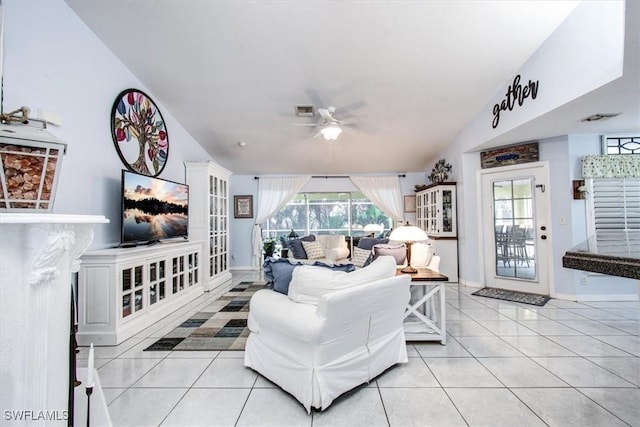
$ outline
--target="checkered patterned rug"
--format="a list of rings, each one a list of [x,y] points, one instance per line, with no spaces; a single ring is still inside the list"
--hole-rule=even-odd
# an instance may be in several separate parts
[[[143,351],[160,351],[174,350],[178,351],[231,350],[244,350],[249,331],[247,327],[247,320],[249,312],[249,302],[252,295],[257,291],[264,288],[264,283],[255,282],[241,282],[235,287],[181,324],[169,333]]]

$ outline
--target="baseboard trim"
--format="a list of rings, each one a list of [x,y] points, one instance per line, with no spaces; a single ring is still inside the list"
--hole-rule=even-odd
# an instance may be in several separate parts
[[[458,279],[460,280],[457,282],[466,287],[475,288],[484,288],[485,286],[484,284],[467,280],[460,278]]]
[[[596,294],[594,295],[576,295],[576,300],[579,302],[583,301],[585,302],[608,301],[619,301],[624,302],[635,301],[639,301],[638,295],[634,294],[622,294],[604,295]]]

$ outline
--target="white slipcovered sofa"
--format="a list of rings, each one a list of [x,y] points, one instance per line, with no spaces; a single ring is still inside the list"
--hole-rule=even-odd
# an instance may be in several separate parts
[[[403,325],[405,309],[410,297],[409,288],[410,277],[406,275],[396,276],[396,267],[394,258],[384,256],[377,259],[368,266],[349,273],[319,267],[301,266],[294,270],[288,296],[269,290],[258,291],[251,299],[248,323],[250,334],[246,343],[244,364],[263,375],[299,400],[309,413],[312,406],[324,410],[341,394],[369,381],[393,365],[408,362]]]
[[[319,243],[322,250],[322,257],[312,257],[307,259],[295,258],[290,250],[287,257],[293,262],[300,262],[304,264],[311,264],[317,261],[329,264],[344,263],[348,262],[349,251],[347,243],[344,235],[314,235],[315,239],[315,242]]]

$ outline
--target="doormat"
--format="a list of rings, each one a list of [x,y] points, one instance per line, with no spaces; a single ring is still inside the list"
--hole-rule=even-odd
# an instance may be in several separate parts
[[[544,306],[550,299],[550,297],[542,295],[507,290],[487,287],[479,290],[471,294],[473,295],[497,299],[533,305],[540,306]]]
[[[251,296],[258,290],[265,288],[265,284],[261,282],[241,282],[201,311],[196,313],[173,330],[148,347],[143,351],[200,351],[233,350],[240,351],[244,350],[249,331],[247,321]]]

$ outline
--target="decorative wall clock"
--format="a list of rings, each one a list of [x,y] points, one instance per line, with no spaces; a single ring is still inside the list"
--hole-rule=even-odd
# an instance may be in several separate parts
[[[148,95],[138,89],[126,89],[117,96],[111,111],[111,132],[114,143],[119,156],[128,169],[137,173],[149,176],[158,176],[164,168],[168,159],[169,147],[169,140],[165,122],[158,108]]]

